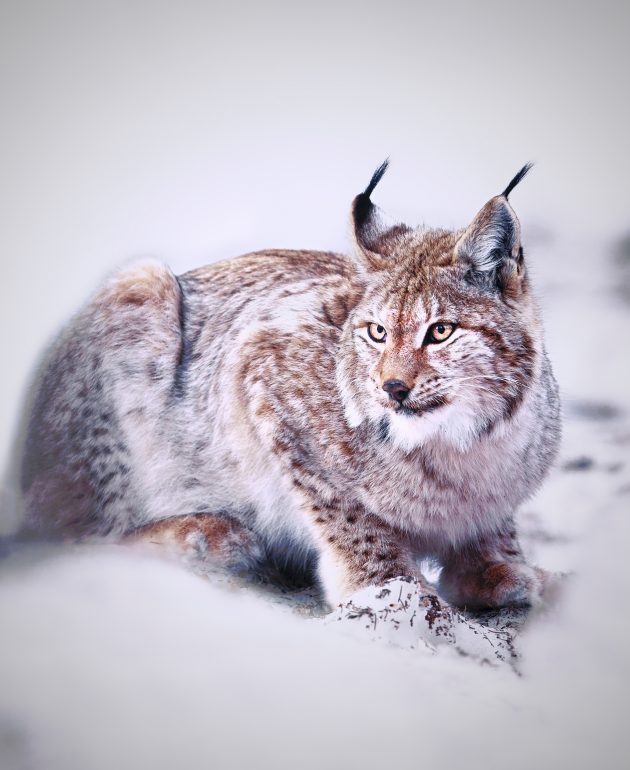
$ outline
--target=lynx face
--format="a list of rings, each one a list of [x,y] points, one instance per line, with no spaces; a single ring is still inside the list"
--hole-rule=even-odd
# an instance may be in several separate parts
[[[365,419],[377,422],[401,449],[410,450],[434,436],[460,449],[467,449],[478,436],[499,428],[503,420],[514,416],[534,377],[541,350],[540,329],[526,281],[517,220],[504,195],[490,200],[467,230],[457,233],[417,230],[400,225],[387,229],[380,228],[376,210],[358,197],[354,207],[355,235],[369,283],[365,298],[354,310],[344,330],[343,360],[338,373],[348,421],[355,426]]]

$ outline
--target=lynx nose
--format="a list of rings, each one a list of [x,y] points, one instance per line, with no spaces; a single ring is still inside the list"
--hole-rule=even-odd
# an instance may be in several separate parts
[[[403,381],[395,379],[389,379],[384,382],[382,386],[383,390],[387,392],[390,398],[400,403],[402,403],[411,390]]]

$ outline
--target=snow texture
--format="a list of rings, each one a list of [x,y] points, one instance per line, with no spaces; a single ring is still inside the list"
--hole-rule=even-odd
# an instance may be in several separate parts
[[[354,636],[409,649],[418,649],[434,654],[445,645],[461,655],[469,656],[479,661],[494,664],[514,664],[517,658],[515,640],[520,623],[518,610],[504,610],[475,617],[465,615],[441,604],[435,595],[426,595],[414,579],[393,579],[378,587],[357,591],[350,600],[340,605],[326,620],[331,623],[336,622]]]

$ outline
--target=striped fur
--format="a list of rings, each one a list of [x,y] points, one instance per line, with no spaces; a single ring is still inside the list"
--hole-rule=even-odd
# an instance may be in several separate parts
[[[147,262],[114,275],[64,332],[49,356],[31,417],[22,476],[27,528],[52,535],[129,537],[145,532],[185,542],[231,566],[248,569],[267,560],[291,571],[307,570],[312,563],[327,600],[333,604],[358,587],[401,575],[420,576],[417,556],[433,557],[443,564],[441,592],[450,602],[482,607],[536,601],[545,586],[545,575],[524,563],[513,526],[514,509],[538,487],[553,460],[559,439],[558,394],[543,344],[541,321],[529,288],[516,218],[504,195],[486,205],[468,229],[457,233],[405,227],[376,230],[368,199],[354,204],[357,257],[306,251],[263,251],[175,276],[165,265]],[[431,326],[441,320],[456,325],[453,333],[443,344],[426,343]],[[382,384],[392,380],[404,381],[411,391],[402,404],[386,394]],[[388,331],[385,343],[372,342],[366,329],[374,322]]]

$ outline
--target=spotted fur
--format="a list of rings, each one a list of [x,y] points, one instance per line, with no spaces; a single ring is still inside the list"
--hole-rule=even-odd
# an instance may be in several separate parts
[[[544,348],[541,321],[531,293],[516,218],[505,193],[490,200],[467,229],[457,232],[386,225],[369,198],[384,171],[382,167],[352,207],[357,256],[304,251],[263,251],[174,276],[164,264],[145,263],[116,274],[63,332],[46,365],[31,418],[22,476],[28,528],[71,537],[102,535],[184,541],[227,566],[251,568],[267,560],[293,571],[313,565],[328,602],[335,603],[360,586],[402,575],[421,578],[417,557],[434,557],[443,565],[441,591],[452,602],[476,607],[534,602],[544,589],[545,576],[523,562],[514,527],[514,510],[539,486],[556,452],[559,435],[557,390]],[[439,345],[426,341],[432,325],[441,320],[455,325],[452,335]],[[404,382],[409,394],[401,401],[387,394],[382,385],[393,380]],[[387,331],[383,344],[372,341],[366,329],[373,322]]]

